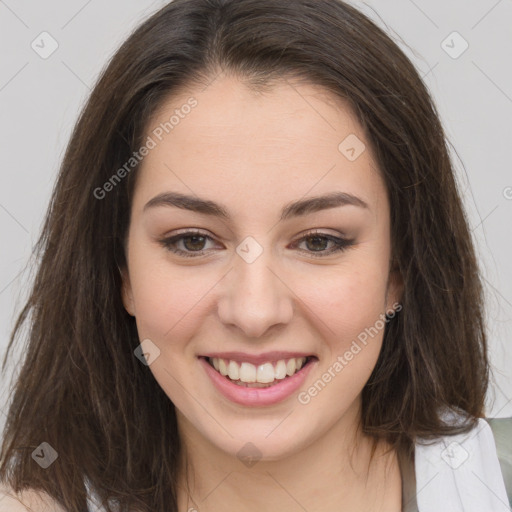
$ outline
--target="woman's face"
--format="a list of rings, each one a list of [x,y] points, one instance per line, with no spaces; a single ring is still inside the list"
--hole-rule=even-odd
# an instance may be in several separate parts
[[[148,354],[149,370],[176,407],[181,433],[193,436],[228,454],[242,456],[245,450],[255,450],[262,457],[272,461],[301,450],[339,426],[351,424],[359,414],[361,392],[374,367],[381,347],[386,313],[392,311],[399,299],[399,286],[390,271],[390,216],[386,190],[361,127],[344,104],[319,87],[283,81],[264,94],[257,94],[233,77],[222,77],[203,90],[195,89],[176,95],[166,103],[148,126],[147,153],[141,164],[133,200],[127,247],[128,268],[124,278],[123,299],[127,311],[135,316],[143,351]]]

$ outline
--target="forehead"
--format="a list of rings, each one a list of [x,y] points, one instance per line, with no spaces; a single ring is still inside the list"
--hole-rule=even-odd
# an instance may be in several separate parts
[[[366,202],[379,202],[384,192],[384,187],[363,130],[346,104],[328,91],[317,85],[296,83],[283,79],[264,93],[256,92],[234,77],[221,77],[208,86],[185,89],[167,99],[147,125],[146,137],[151,137],[155,144],[141,163],[133,207],[142,207],[141,202],[167,189],[207,197],[213,197],[243,207],[267,204],[277,208],[293,199],[339,190],[363,197]]]

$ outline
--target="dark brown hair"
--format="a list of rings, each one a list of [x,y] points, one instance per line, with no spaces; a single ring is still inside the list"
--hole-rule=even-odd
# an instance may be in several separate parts
[[[468,430],[483,413],[489,370],[482,309],[482,292],[474,251],[442,128],[428,92],[416,70],[392,39],[360,12],[339,0],[174,0],[144,22],[122,45],[101,75],[71,135],[35,254],[41,259],[29,299],[19,316],[7,350],[27,323],[29,327],[24,362],[13,390],[1,454],[0,477],[18,491],[28,487],[46,491],[71,512],[86,510],[86,480],[108,507],[107,499],[117,500],[123,512],[129,507],[152,512],[176,511],[176,485],[180,451],[174,405],[133,353],[139,342],[135,322],[122,305],[120,268],[125,268],[124,242],[127,231],[136,168],[102,200],[92,192],[106,183],[143,143],[148,121],[166,99],[185,85],[210,83],[221,71],[243,78],[250,87],[262,88],[286,76],[325,87],[350,105],[366,133],[386,185],[391,207],[392,257],[404,283],[403,310],[387,325],[380,357],[363,393],[362,429],[377,439],[385,439],[398,449],[410,445],[420,436],[429,438]],[[45,440],[60,454],[46,471],[33,461],[31,452]],[[455,407],[469,416],[460,429],[443,423],[438,412],[444,407]]]

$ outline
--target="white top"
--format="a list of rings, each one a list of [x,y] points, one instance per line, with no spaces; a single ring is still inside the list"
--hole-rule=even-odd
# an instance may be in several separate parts
[[[416,497],[419,512],[510,512],[511,510],[491,428],[485,419],[479,418],[476,426],[466,434],[442,437],[434,443],[429,445],[417,443],[415,447]],[[449,411],[444,414],[446,421],[452,422],[457,421],[457,413]]]

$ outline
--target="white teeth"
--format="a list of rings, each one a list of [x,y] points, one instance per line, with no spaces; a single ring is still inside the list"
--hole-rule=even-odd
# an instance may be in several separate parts
[[[239,375],[239,379],[247,383],[251,383],[256,382],[256,378],[257,372],[255,366],[247,362],[243,362],[240,366]]]
[[[296,370],[297,365],[296,364],[296,360],[294,359],[290,359],[286,364],[286,371],[288,376],[290,376],[294,374]]]
[[[222,374],[220,375],[226,376],[228,373],[227,366],[224,360],[222,359],[218,359],[216,358],[213,360],[217,359],[217,360],[219,366],[219,370],[218,371]],[[215,367],[215,364],[214,365]]]
[[[257,382],[264,383],[269,383],[275,381],[275,374],[273,365],[269,362],[270,363],[264,363],[263,365],[259,365],[257,371]]]
[[[239,378],[239,365],[234,361],[229,361],[228,368],[228,375],[231,380],[238,380]]]
[[[306,356],[299,358],[294,358],[287,360],[280,360],[273,364],[269,362],[256,366],[250,363],[246,362],[239,363],[235,361],[218,358],[210,358],[210,361],[215,369],[223,376],[228,376],[232,380],[239,380],[245,383],[271,383],[275,380],[282,380],[287,376],[291,376],[302,368],[306,360]]]
[[[275,370],[275,378],[278,379],[283,379],[287,376],[286,369],[286,364],[284,360],[279,360],[276,365]]]

